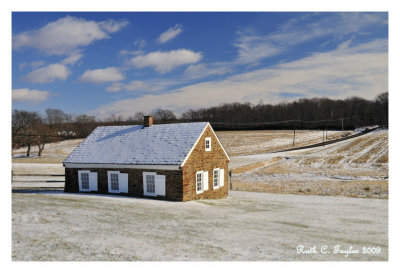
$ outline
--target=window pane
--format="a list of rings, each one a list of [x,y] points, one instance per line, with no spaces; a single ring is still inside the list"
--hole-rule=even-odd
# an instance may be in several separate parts
[[[218,170],[214,170],[214,181],[213,179],[214,183],[214,186],[218,186],[218,179],[219,171]]]
[[[155,193],[155,176],[153,175],[146,175],[146,191],[149,193]]]
[[[201,191],[203,189],[202,182],[202,177],[201,173],[198,173],[196,176],[196,185],[197,191]]]
[[[89,189],[89,174],[87,173],[81,173],[81,177],[82,189]]]
[[[110,175],[111,181],[111,190],[116,191],[118,191],[119,190],[118,175],[119,174],[113,173]]]

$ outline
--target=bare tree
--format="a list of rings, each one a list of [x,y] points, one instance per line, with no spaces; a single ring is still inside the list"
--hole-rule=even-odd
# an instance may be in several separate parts
[[[12,116],[12,138],[13,138],[18,135],[21,134],[30,127],[41,120],[40,115],[36,112],[32,112],[24,111],[14,110]]]
[[[388,126],[388,111],[389,101],[388,92],[387,92],[379,94],[376,98],[375,101],[377,105],[377,111],[379,114],[379,124],[381,128],[384,125]]]
[[[48,124],[53,125],[58,125],[65,122],[71,121],[71,116],[63,112],[62,110],[58,109],[47,108],[45,111],[46,113],[46,120]]]
[[[177,119],[175,115],[171,110],[157,109],[153,115],[155,121],[162,123],[171,122],[177,120]]]
[[[76,132],[78,137],[86,137],[89,133],[93,131],[97,125],[96,120],[94,116],[90,116],[83,114],[75,117],[75,124],[74,122]]]
[[[39,114],[35,112],[32,112],[15,110],[14,109],[12,117],[12,146],[27,146],[27,157],[29,157],[31,148],[35,141],[35,137],[36,133],[34,129],[36,125],[41,123],[41,118]]]
[[[58,138],[54,129],[52,131],[48,125],[44,124],[38,124],[35,126],[35,130],[37,134],[35,138],[36,143],[38,147],[38,156],[41,156],[45,146],[47,143],[55,141]]]

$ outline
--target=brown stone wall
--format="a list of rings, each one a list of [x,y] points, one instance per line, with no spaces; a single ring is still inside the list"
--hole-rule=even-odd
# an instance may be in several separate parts
[[[122,173],[128,173],[128,193],[120,193],[124,195],[162,199],[177,201],[183,201],[182,175],[182,171],[178,170],[168,170],[122,169],[113,169],[91,168],[65,168],[65,192],[79,192],[78,171],[81,170],[89,170],[92,172],[97,172],[98,178],[98,191],[93,193],[97,193],[112,194],[108,192],[108,180],[107,171],[119,171]],[[143,172],[156,172],[157,174],[166,176],[165,182],[166,192],[166,196],[151,197],[143,195]]]
[[[211,199],[227,197],[228,193],[229,185],[228,165],[229,161],[222,148],[219,144],[209,125],[182,168],[183,176],[183,201],[202,199]],[[208,186],[209,190],[199,194],[196,193],[196,171],[208,171]],[[224,186],[213,191],[213,168],[220,168],[225,170],[224,173],[225,177],[224,182]],[[211,151],[205,151],[205,137],[211,137]]]

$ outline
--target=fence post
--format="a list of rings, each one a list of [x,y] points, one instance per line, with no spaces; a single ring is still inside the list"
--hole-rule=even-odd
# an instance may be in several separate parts
[[[293,140],[293,147],[295,144],[295,131],[296,129],[295,124],[296,120],[295,119],[293,125],[294,123],[294,127],[293,131],[294,129]]]
[[[232,170],[230,170],[229,173],[229,178],[230,190],[232,190]]]

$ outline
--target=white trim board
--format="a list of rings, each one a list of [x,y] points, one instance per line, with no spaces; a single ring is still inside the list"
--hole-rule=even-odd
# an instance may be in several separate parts
[[[210,124],[211,123],[207,123],[207,124],[191,149],[183,161],[180,166],[183,167],[186,162],[197,145],[204,133],[208,126],[212,129],[211,130],[220,146],[224,152],[229,161],[230,161],[230,158],[228,154],[224,148],[220,141],[215,133],[215,132]]]
[[[205,131],[210,124],[208,123],[207,123],[203,130],[194,144],[182,162],[180,166],[183,167],[187,160],[188,159],[195,148],[203,135]]]
[[[211,129],[219,144],[222,149],[227,157],[230,162],[230,158],[228,154],[223,146],[215,132],[210,124],[209,124]]]
[[[180,166],[178,165],[143,165],[121,164],[104,164],[100,163],[100,164],[78,163],[65,163],[63,164],[65,168],[97,168],[118,169],[124,169],[122,168],[131,169],[141,169],[160,170],[180,170]]]

